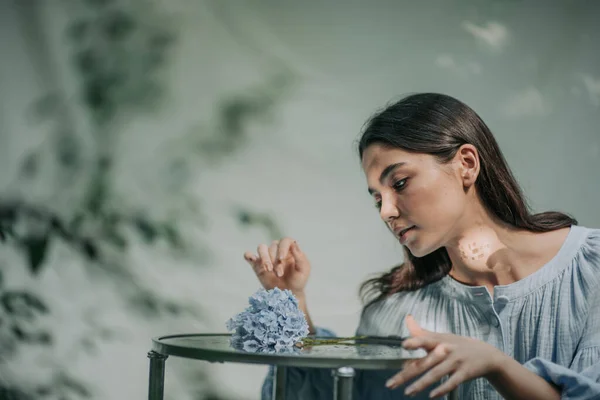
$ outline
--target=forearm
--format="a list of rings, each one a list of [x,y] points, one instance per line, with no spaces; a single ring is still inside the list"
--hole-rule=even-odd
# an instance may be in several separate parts
[[[498,356],[497,367],[486,377],[489,381],[503,398],[513,400],[547,400],[560,399],[560,393],[557,388],[504,353]]]
[[[306,297],[304,292],[300,293],[294,293],[295,296],[298,300],[300,309],[304,314],[309,327],[309,334],[312,335],[316,333],[316,331],[313,323],[309,314],[307,304]]]

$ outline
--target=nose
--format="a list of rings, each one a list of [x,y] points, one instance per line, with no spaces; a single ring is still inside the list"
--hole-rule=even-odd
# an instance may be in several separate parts
[[[384,222],[388,223],[400,216],[400,213],[395,203],[391,198],[383,196],[381,201],[380,216]]]

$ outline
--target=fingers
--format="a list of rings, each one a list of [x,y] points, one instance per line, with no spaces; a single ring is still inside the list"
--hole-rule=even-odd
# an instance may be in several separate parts
[[[407,339],[403,341],[402,345],[405,349],[410,350],[415,350],[421,348],[429,351],[435,348],[439,344],[439,340],[433,335],[427,335],[429,336],[412,337]]]
[[[244,253],[244,258],[252,267],[256,275],[259,276],[267,272],[268,271],[264,268],[260,258],[251,252],[248,251]]]
[[[441,380],[445,376],[450,374],[456,370],[456,360],[446,359],[431,369],[419,379],[408,387],[406,388],[405,393],[407,395],[411,395],[421,391]],[[461,375],[459,371],[452,375],[456,376],[449,386],[452,386],[456,380],[460,380]],[[436,388],[431,395],[433,398],[433,393],[439,394],[439,388]]]
[[[294,239],[287,237],[278,242],[277,253],[275,259],[275,264],[276,272],[277,276],[282,277],[284,273],[284,266],[286,265],[286,261],[290,256],[294,256],[294,248],[296,243]]]
[[[438,346],[426,356],[420,359],[405,363],[404,367],[401,372],[400,372],[386,382],[386,386],[391,389],[393,389],[409,381],[434,367],[447,358],[448,353],[444,347]]]
[[[276,257],[277,262],[282,262],[289,256],[290,252],[290,248],[295,241],[291,238],[287,237],[282,239],[279,243],[278,249]]]
[[[258,257],[254,254],[251,252],[248,251],[244,253],[244,259],[247,261],[252,264],[257,262],[258,261]]]
[[[445,395],[456,389],[460,384],[466,380],[461,371],[457,371],[451,375],[448,380],[439,386],[435,389],[431,391],[430,396],[432,398],[437,398]]]
[[[298,261],[304,261],[305,256],[301,251],[294,239],[287,237],[280,240],[274,240],[271,245],[261,244],[257,247],[258,256],[248,252],[244,253],[244,258],[251,263],[257,274],[261,273],[264,271],[273,272],[279,277],[283,277],[285,272],[285,268],[290,262],[298,267]]]
[[[419,359],[409,360],[403,363],[402,370],[387,380],[385,384],[386,387],[392,390],[405,383],[410,379],[410,374],[409,370],[413,369],[417,363],[421,362],[425,358]]]
[[[276,256],[279,243],[279,241],[274,239],[269,247],[269,254],[272,265],[276,266],[277,260]]]
[[[300,248],[297,242],[294,242],[290,248],[290,252],[294,259],[295,263],[296,270],[301,271],[304,266],[306,266],[307,260],[305,255]]]
[[[278,277],[282,277],[284,273],[284,264],[282,263],[278,254],[279,254],[281,247],[281,243],[284,240],[278,241],[280,240],[274,240],[269,248],[270,257],[273,264],[275,273]]]
[[[405,319],[405,323],[409,331],[411,337],[407,339],[403,342],[403,347],[410,350],[422,348],[428,351],[433,350],[439,343],[439,335],[421,328],[412,315],[407,315]]]
[[[258,255],[263,266],[267,271],[273,271],[273,266],[269,252],[269,249],[266,244],[260,244],[257,249]]]
[[[422,336],[428,333],[425,329],[421,328],[419,324],[417,323],[412,315],[407,315],[405,319],[405,322],[409,331],[410,335],[410,336],[414,337],[418,336]]]

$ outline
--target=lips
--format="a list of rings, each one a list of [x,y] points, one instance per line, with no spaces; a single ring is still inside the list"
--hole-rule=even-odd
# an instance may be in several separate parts
[[[407,232],[415,227],[414,225],[410,225],[412,226],[400,227],[394,228],[394,233],[395,233],[397,237],[401,237],[403,235]]]
[[[400,227],[394,228],[394,232],[397,238],[402,239],[407,232],[416,227],[414,226],[410,226],[406,227]]]

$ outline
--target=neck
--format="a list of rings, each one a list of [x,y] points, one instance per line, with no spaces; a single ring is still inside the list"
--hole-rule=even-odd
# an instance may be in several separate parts
[[[447,242],[446,246],[452,265],[450,273],[451,277],[465,284],[476,286],[486,286],[492,292],[494,286],[510,284],[524,278],[540,268],[554,256],[562,244],[567,232],[561,232],[558,236],[552,232],[539,234],[517,229],[501,222],[489,215],[482,205],[472,208],[470,214],[461,219],[463,225],[457,228],[453,238]],[[552,238],[541,236],[552,234]]]

